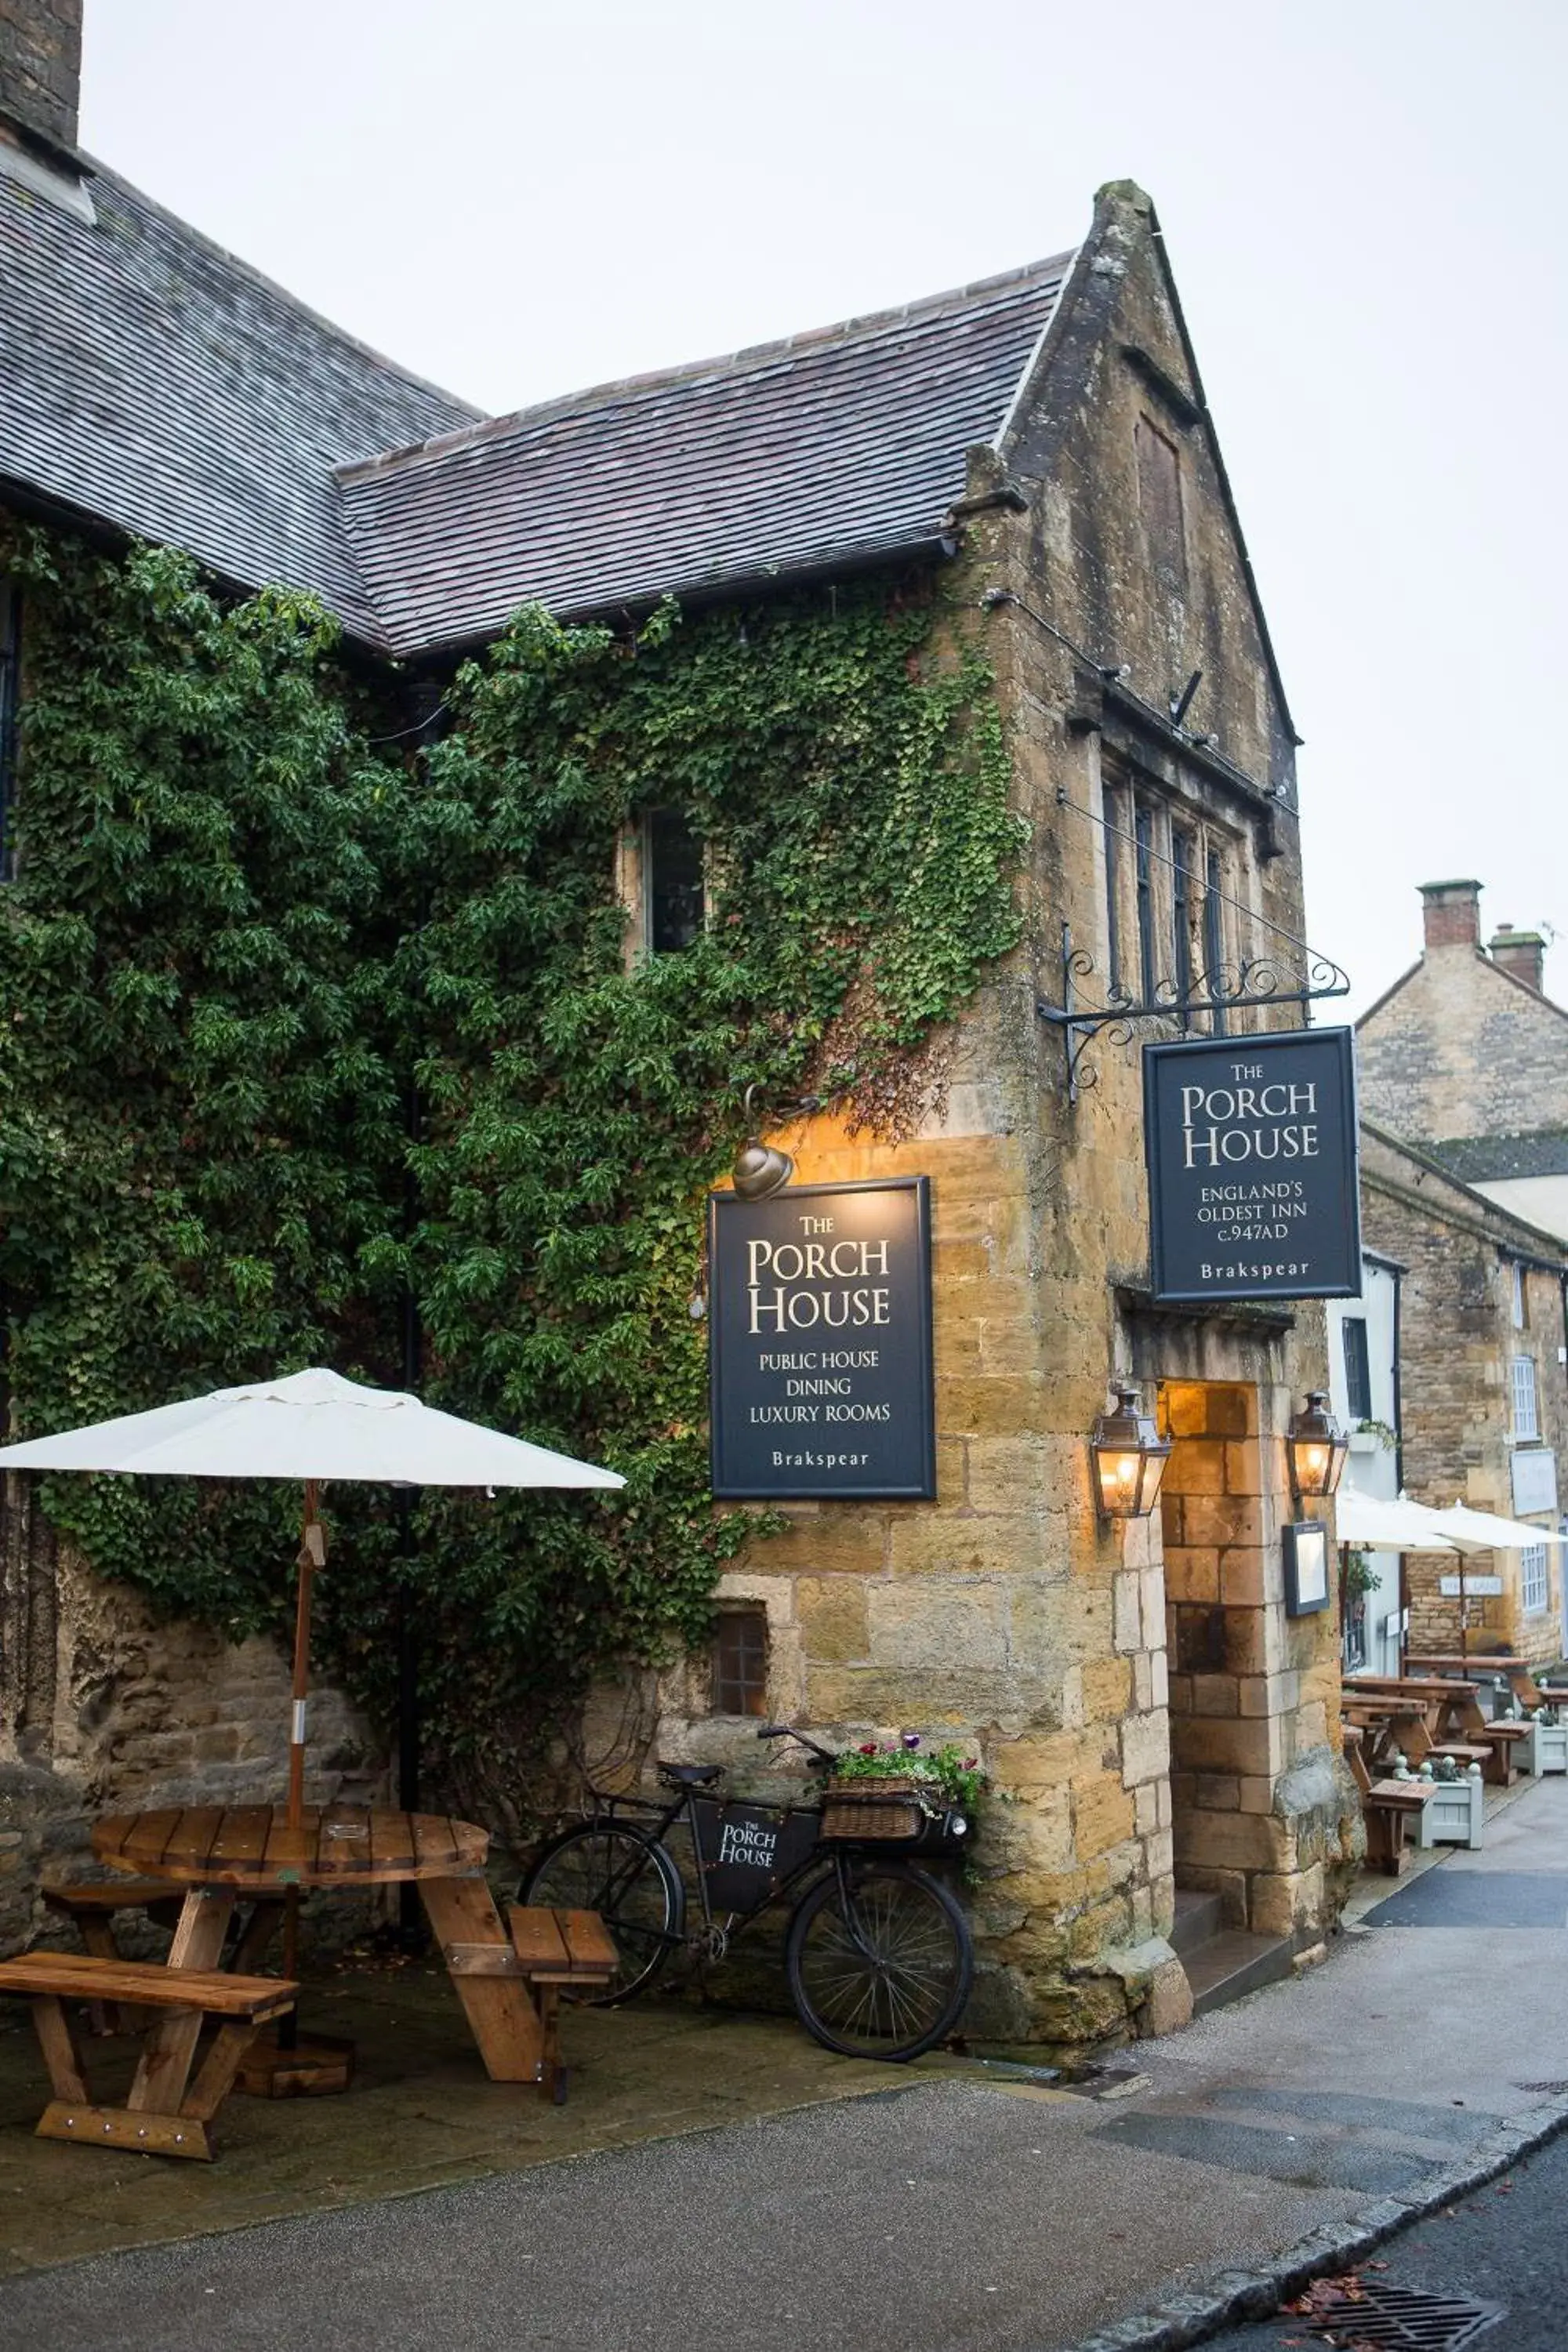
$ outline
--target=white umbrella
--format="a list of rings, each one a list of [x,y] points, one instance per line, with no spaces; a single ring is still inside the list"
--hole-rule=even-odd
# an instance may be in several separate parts
[[[1403,1496],[1395,1499],[1368,1496],[1352,1489],[1342,1487],[1335,1500],[1336,1536],[1341,1544],[1402,1551],[1458,1549],[1451,1538],[1440,1530],[1437,1514]]]
[[[411,1394],[377,1390],[323,1370],[308,1370],[281,1380],[255,1382],[55,1436],[0,1448],[0,1469],[302,1480],[305,1490],[295,1646],[289,1794],[289,1821],[297,1826],[301,1818],[311,1575],[325,1563],[325,1531],[319,1517],[319,1486],[329,1481],[374,1481],[410,1486],[619,1488],[626,1483],[618,1475],[430,1408]]]
[[[1561,1544],[1568,1538],[1552,1529],[1471,1508],[1457,1502],[1451,1508],[1433,1513],[1434,1521],[1456,1549],[1465,1552],[1499,1549],[1523,1549],[1544,1543]]]

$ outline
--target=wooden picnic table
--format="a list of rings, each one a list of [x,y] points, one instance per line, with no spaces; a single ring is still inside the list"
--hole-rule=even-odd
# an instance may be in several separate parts
[[[1385,1721],[1399,1746],[1416,1765],[1429,1753],[1447,1754],[1458,1763],[1480,1762],[1485,1779],[1496,1785],[1509,1786],[1516,1774],[1511,1749],[1525,1734],[1521,1725],[1488,1723],[1480,1711],[1475,1682],[1436,1677],[1384,1677],[1356,1675],[1343,1683],[1342,1704],[1347,1721]]]
[[[105,1817],[91,1831],[94,1852],[110,1868],[187,1889],[170,1955],[170,1967],[216,1970],[237,1905],[249,1899],[258,1906],[237,1955],[237,1967],[254,1966],[280,1916],[289,1890],[416,1883],[489,2075],[499,2082],[544,2082],[545,2036],[528,1976],[483,1874],[489,1838],[481,1827],[444,1816],[340,1804],[304,1810],[300,1825],[290,1827],[285,1807],[175,1808]],[[143,2063],[164,2072],[188,2069],[201,2020],[182,2015],[153,2025]]]
[[[1544,1705],[1568,1704],[1568,1689],[1554,1689],[1538,1681],[1533,1667],[1515,1656],[1500,1654],[1424,1654],[1408,1661],[1413,1670],[1437,1675],[1486,1676],[1506,1679],[1521,1703],[1531,1708]]]

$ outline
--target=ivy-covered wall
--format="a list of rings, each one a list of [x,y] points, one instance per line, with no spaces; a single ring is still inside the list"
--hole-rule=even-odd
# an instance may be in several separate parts
[[[413,1560],[397,1555],[390,1497],[335,1492],[332,1570],[321,1587],[321,1654],[382,1722],[393,1708],[392,1605],[407,1584],[423,1636],[423,1696],[433,1758],[471,1796],[510,1778],[595,1672],[667,1656],[706,1628],[715,1580],[755,1523],[713,1507],[706,1486],[705,1334],[689,1309],[700,1278],[701,1197],[741,1136],[740,1089],[831,1091],[849,1121],[906,1132],[942,1080],[930,1042],[1017,934],[1007,761],[988,673],[926,577],[868,583],[687,618],[665,607],[636,634],[562,628],[536,609],[447,684],[438,740],[418,750],[399,682],[350,664],[320,609],[281,591],[235,603],[166,551],[110,555],[0,518],[0,569],[22,583],[26,637],[17,875],[0,902],[0,1268],[13,1429],[31,1434],[313,1360],[397,1385],[405,1289],[417,1301],[428,1399],[618,1467],[629,1482],[620,1496],[426,1497]],[[49,1518],[96,1570],[237,1637],[285,1621],[294,1497],[169,1482],[59,1480],[44,1494]],[[620,828],[649,804],[680,806],[705,839],[713,913],[706,935],[685,952],[626,966],[613,873]]]

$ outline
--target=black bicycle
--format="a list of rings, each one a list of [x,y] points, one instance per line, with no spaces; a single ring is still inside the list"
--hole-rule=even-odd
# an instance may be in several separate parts
[[[973,1987],[973,1948],[963,1910],[947,1885],[910,1856],[949,1857],[961,1853],[970,1825],[941,1795],[878,1799],[874,1780],[856,1784],[873,1833],[825,1834],[821,1803],[772,1804],[731,1800],[721,1792],[721,1765],[660,1764],[658,1777],[671,1794],[669,1803],[595,1794],[593,1817],[564,1831],[541,1850],[519,1889],[522,1904],[597,1911],[613,1935],[622,1967],[595,2002],[620,2003],[650,1988],[678,1950],[721,1961],[736,1929],[780,1900],[794,1899],[785,1941],[786,1979],[799,2020],[819,2042],[840,2054],[901,2063],[941,2043],[956,2028]],[[666,1842],[683,1821],[689,1839],[701,1927],[688,1934],[688,1892]],[[759,1739],[793,1738],[811,1753],[813,1772],[830,1770],[838,1758],[807,1736],[781,1725],[763,1725]],[[829,1803],[829,1823],[844,1820],[841,1802]]]

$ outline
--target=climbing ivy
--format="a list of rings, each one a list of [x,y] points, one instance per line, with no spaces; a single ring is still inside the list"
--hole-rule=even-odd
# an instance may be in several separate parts
[[[665,1657],[705,1631],[716,1574],[755,1527],[707,1488],[701,1200],[742,1135],[739,1087],[833,1096],[852,1125],[907,1131],[941,1084],[933,1037],[1017,935],[1007,759],[987,672],[924,580],[816,592],[689,617],[666,605],[635,632],[563,626],[534,607],[447,683],[439,740],[414,754],[392,680],[355,674],[319,606],[277,590],[235,603],[167,551],[108,556],[36,531],[13,531],[0,555],[26,597],[18,873],[0,913],[0,1269],[16,1427],[30,1433],[314,1360],[396,1385],[405,1286],[418,1303],[428,1399],[621,1469],[622,1496],[423,1496],[411,1555],[396,1551],[388,1498],[338,1489],[332,1571],[321,1582],[324,1643],[356,1693],[384,1717],[393,1706],[389,1599],[401,1589],[422,1627],[426,1716],[438,1758],[460,1783],[511,1767],[601,1668]],[[288,1496],[133,1481],[59,1481],[47,1507],[100,1570],[236,1632],[281,1622],[289,1604]],[[614,877],[622,830],[647,806],[679,806],[704,840],[712,909],[705,933],[682,953],[629,961]]]

